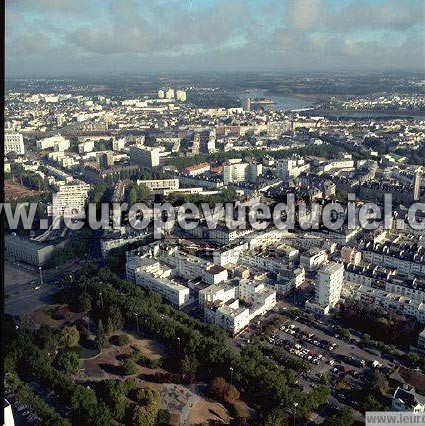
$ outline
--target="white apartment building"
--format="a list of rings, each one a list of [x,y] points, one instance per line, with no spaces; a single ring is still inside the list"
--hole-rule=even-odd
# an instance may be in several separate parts
[[[211,303],[220,301],[224,303],[232,299],[236,299],[238,296],[238,286],[230,285],[224,282],[217,284],[213,284],[199,291],[198,299],[200,307],[203,307]]]
[[[87,140],[83,142],[81,142],[78,146],[78,150],[80,154],[91,152],[94,150],[94,145],[95,147],[94,140]]]
[[[300,266],[304,268],[308,271],[315,271],[323,264],[328,261],[328,253],[322,249],[314,248],[304,252],[300,254]]]
[[[190,280],[200,277],[206,284],[217,284],[221,282],[226,281],[228,277],[228,273],[227,269],[195,256],[190,255],[175,249],[176,250],[159,251],[158,253],[165,263],[169,264],[175,268],[175,273],[185,279]]]
[[[352,247],[346,246],[344,246],[341,250],[341,258],[344,263],[348,263],[356,265],[360,264],[362,257],[361,252]]]
[[[252,250],[258,247],[267,247],[273,244],[278,243],[281,239],[292,235],[285,230],[272,228],[261,232],[257,232],[254,234],[244,238],[249,242],[249,246]]]
[[[147,187],[152,191],[172,190],[179,189],[179,179],[159,179],[155,180],[138,180],[137,183],[139,185],[143,184]]]
[[[385,281],[385,291],[417,300],[421,302],[425,303],[425,286],[423,283],[419,283],[413,280],[413,282],[401,281],[391,280],[393,281]]]
[[[326,315],[329,313],[330,309],[334,308],[340,299],[344,278],[344,268],[343,264],[332,262],[328,262],[320,268],[316,285],[315,294],[315,301],[306,301],[306,308]]]
[[[230,301],[211,308],[206,308],[204,311],[204,317],[207,322],[215,324],[224,329],[230,332],[233,336],[237,334],[249,325],[250,321],[250,312],[249,308],[240,305],[239,299],[231,299]]]
[[[351,170],[355,167],[355,162],[352,160],[336,160],[338,161],[333,161],[323,166],[323,172],[327,173],[333,170]]]
[[[302,173],[307,171],[310,169],[310,165],[305,163],[304,159],[298,158],[290,158],[281,160],[277,163],[276,170],[277,175],[284,180],[289,180],[298,177]]]
[[[250,251],[242,252],[240,259],[241,263],[250,266],[254,268],[260,269],[271,272],[278,273],[285,267],[285,263],[282,259],[274,257],[261,256],[260,254]]]
[[[262,164],[250,163],[238,163],[232,164],[228,163],[223,165],[223,176],[224,184],[226,185],[230,183],[245,182],[255,182],[258,177],[263,173]]]
[[[3,422],[4,420],[3,426],[15,426],[15,423],[12,408],[10,403],[5,398],[4,400],[4,417]]]
[[[340,299],[344,276],[344,268],[343,264],[333,262],[329,262],[320,269],[318,275],[318,284],[316,296],[317,296],[317,304],[324,306],[328,306],[331,308],[335,307],[339,300]]]
[[[172,269],[162,263],[158,260],[153,258],[135,256],[127,254],[126,271],[127,279],[130,280],[143,287],[149,289],[158,293],[174,306],[179,308],[186,304],[189,300],[189,288],[182,285],[171,278]]]
[[[230,264],[237,265],[239,261],[242,252],[248,249],[248,243],[244,243],[231,247],[224,247],[213,252],[213,260],[214,264],[221,266],[230,265]]]
[[[296,289],[304,283],[305,279],[305,268],[300,267],[293,269],[285,269],[280,271],[277,275],[277,279],[274,285],[275,290],[276,288],[277,294],[283,295],[295,288]]]
[[[159,166],[160,162],[160,148],[156,147],[141,147],[131,146],[129,151],[130,159],[133,163],[148,167],[155,167]]]
[[[88,193],[90,189],[90,185],[82,181],[76,180],[70,183],[58,186],[57,191],[52,194],[52,204],[48,206],[48,214],[58,216],[71,216],[77,213],[79,213],[84,206],[88,198]]]
[[[254,279],[252,280],[240,280],[239,285],[239,298],[243,301],[250,304],[259,306],[261,310],[255,309],[256,315],[265,313],[274,307],[276,303],[276,291],[271,287],[267,285],[260,279]]]
[[[214,285],[200,291],[199,294],[199,305],[204,307],[204,317],[207,322],[213,323],[229,331],[234,335],[238,333],[249,325],[250,321],[258,315],[263,315],[275,306],[276,302],[276,292],[270,287],[266,285],[260,280],[239,280],[238,286],[233,286],[223,283],[219,285]]]
[[[70,147],[70,141],[62,136],[61,135],[57,135],[55,136],[54,136],[42,139],[36,142],[36,145],[38,149],[45,149],[54,148],[55,151],[64,151],[69,149]]]
[[[420,301],[421,300],[411,298],[376,288],[373,288],[368,286],[350,283],[345,283],[343,292],[345,297],[350,297],[360,301],[366,304],[377,304],[388,310],[392,310],[401,315],[405,315],[416,318],[418,322],[425,324],[425,303]]]
[[[417,261],[414,258],[410,259],[400,257],[395,254],[391,253],[384,248],[384,251],[378,251],[371,249],[367,249],[362,252],[364,260],[370,263],[396,268],[400,273],[405,274],[417,274],[415,275],[425,274],[425,263],[422,259],[418,258]]]
[[[216,243],[224,245],[230,243],[236,239],[248,234],[249,234],[253,231],[249,229],[242,230],[236,229],[229,229],[226,227],[217,226],[216,229],[209,230],[209,240]]]
[[[14,152],[17,154],[23,155],[25,153],[24,142],[22,134],[18,133],[13,130],[5,129],[4,140],[4,153],[5,155],[9,153]]]
[[[113,151],[120,151],[125,148],[126,142],[126,138],[124,137],[122,138],[116,139],[114,138],[112,142],[112,147]]]

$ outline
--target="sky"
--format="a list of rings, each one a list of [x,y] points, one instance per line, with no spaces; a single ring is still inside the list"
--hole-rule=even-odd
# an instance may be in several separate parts
[[[421,0],[6,0],[6,77],[26,75],[59,76],[129,73],[209,71],[215,72],[268,71],[288,72],[301,71],[362,71],[425,70],[425,1]]]

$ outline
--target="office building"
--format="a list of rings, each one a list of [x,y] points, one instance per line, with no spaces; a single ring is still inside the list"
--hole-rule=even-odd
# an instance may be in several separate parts
[[[51,244],[28,239],[29,238],[23,238],[13,234],[9,234],[4,236],[5,258],[11,260],[24,262],[36,266],[42,266],[48,263],[52,256],[56,248],[63,247],[66,241],[62,241],[56,244]]]

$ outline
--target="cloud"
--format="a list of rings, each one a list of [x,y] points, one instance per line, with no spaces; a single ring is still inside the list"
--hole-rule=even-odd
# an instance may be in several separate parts
[[[322,0],[287,0],[286,18],[285,22],[288,27],[301,31],[309,31],[313,30],[317,31],[318,27],[321,23],[323,15],[324,4]]]
[[[364,29],[391,29],[401,31],[408,29],[415,25],[424,23],[425,15],[425,5],[422,1],[408,0],[401,1],[397,0],[388,0],[384,2],[369,2],[365,0],[357,0],[344,7],[335,13],[329,13],[325,20],[325,24],[328,29],[343,32],[354,30],[357,31]]]
[[[355,0],[347,1],[321,0],[194,0],[191,9],[189,0],[62,0],[8,0],[6,4],[6,47],[8,70],[37,68],[73,70],[78,66],[92,70],[174,69],[285,69],[289,67],[301,69],[331,69],[339,67],[391,68],[401,66],[397,54],[408,59],[412,67],[423,67],[423,50],[421,46],[424,27],[424,3],[416,0]]]
[[[87,0],[6,0],[6,12],[11,11],[19,11],[23,13],[32,13],[41,15],[60,16],[70,18],[85,16],[89,15],[91,16],[95,13],[97,2],[94,0],[85,1]]]

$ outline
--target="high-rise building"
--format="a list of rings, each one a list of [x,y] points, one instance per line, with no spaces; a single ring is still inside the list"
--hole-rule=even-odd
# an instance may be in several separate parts
[[[333,262],[329,262],[322,266],[318,272],[318,281],[316,287],[316,303],[320,306],[326,309],[330,309],[336,306],[340,298],[344,276],[344,268],[343,264]]]
[[[245,101],[245,110],[248,112],[252,111],[251,110],[251,99],[249,96]]]
[[[421,186],[421,178],[422,178],[420,169],[419,171],[418,169],[415,174],[414,180],[413,183],[413,200],[415,201],[419,201],[420,197],[421,189],[420,184]]]
[[[98,161],[102,168],[107,168],[112,166],[114,162],[113,152],[101,152],[96,155]]]
[[[278,176],[284,180],[289,180],[297,177],[305,171],[309,170],[309,164],[305,163],[304,159],[298,158],[287,158],[289,159],[284,159],[280,161],[277,165],[276,170]]]
[[[247,181],[251,182],[255,182],[257,178],[262,172],[262,164],[252,163],[238,163],[232,164],[228,163],[223,165],[223,176],[224,184],[226,185],[230,183],[242,182]]]
[[[208,135],[207,146],[207,152],[210,153],[215,152],[216,133],[215,129],[214,129],[210,131]]]
[[[166,91],[165,95],[167,99],[174,99],[175,95],[175,93],[174,89],[170,88]]]
[[[163,99],[165,97],[165,93],[164,90],[160,89],[158,92],[158,97],[159,99]]]
[[[76,180],[64,185],[58,186],[57,191],[53,195],[53,200],[52,204],[48,206],[48,214],[58,216],[70,216],[80,211],[80,210],[86,203],[88,196],[88,192],[90,189],[90,185],[82,181]]]
[[[160,160],[160,149],[157,147],[140,147],[132,146],[129,153],[130,155],[130,160],[135,164],[147,167],[155,167],[159,166]]]
[[[59,114],[56,119],[57,123],[58,128],[59,127],[62,127],[66,120],[65,121],[65,116],[63,114]]]
[[[176,94],[176,98],[178,101],[185,102],[186,100],[186,92],[182,90],[177,90]]]
[[[7,154],[13,152],[23,155],[25,150],[24,147],[24,143],[22,134],[18,133],[13,130],[6,129],[5,131],[4,138],[4,154]]]
[[[192,147],[191,152],[192,155],[197,155],[200,153],[200,149],[201,137],[200,133],[195,133],[194,135]]]

